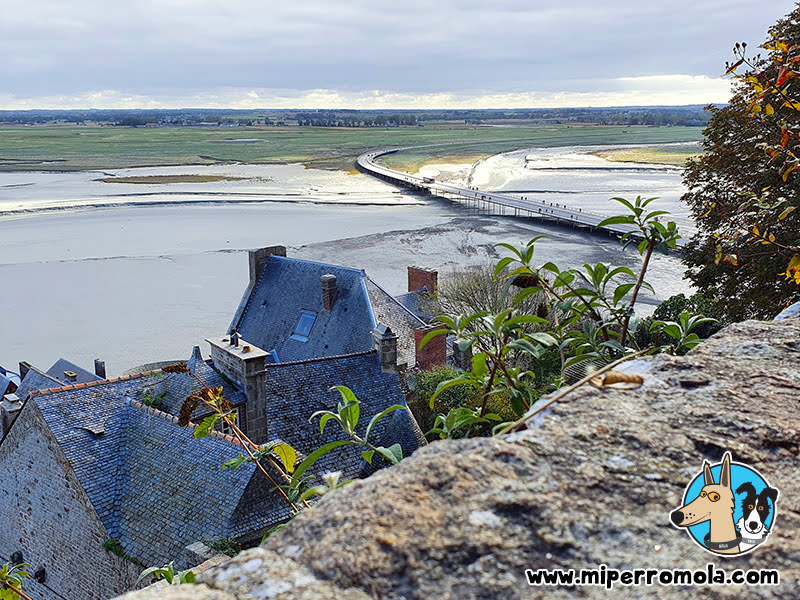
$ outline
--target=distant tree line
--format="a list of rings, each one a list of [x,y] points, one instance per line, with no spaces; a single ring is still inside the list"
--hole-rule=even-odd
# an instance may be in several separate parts
[[[503,120],[535,121],[542,124],[593,123],[604,125],[701,126],[707,125],[709,116],[700,105],[676,107],[563,108],[559,109],[409,110],[397,110],[390,113],[377,110],[265,110],[187,109],[163,110],[56,110],[0,111],[0,123],[12,124],[91,123],[136,127],[149,126],[190,126],[214,124],[222,126],[291,125],[322,127],[384,127],[419,126],[428,121],[457,121],[469,124],[480,124]]]
[[[294,115],[299,126],[327,127],[384,127],[413,126],[417,125],[417,116],[412,113],[384,115],[340,114],[333,112],[305,112]]]

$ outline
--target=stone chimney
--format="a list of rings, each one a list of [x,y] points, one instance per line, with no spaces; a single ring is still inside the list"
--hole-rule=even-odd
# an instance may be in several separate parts
[[[12,424],[22,407],[22,403],[19,397],[13,393],[5,395],[0,403],[0,440],[4,437],[10,429]]]
[[[249,260],[249,286],[254,287],[262,274],[266,263],[269,257],[273,254],[279,256],[286,257],[286,246],[277,245],[254,250],[250,250],[248,254]]]
[[[73,371],[69,370],[63,372],[63,374],[66,381],[70,383],[76,383],[77,381],[77,373]]]
[[[255,443],[260,444],[267,441],[266,391],[265,366],[269,353],[242,339],[237,346],[233,346],[229,337],[206,339],[211,347],[211,359],[215,369],[227,377],[244,391],[247,399],[244,415],[240,414],[240,426]]]
[[[338,289],[336,276],[332,274],[323,274],[320,278],[323,302],[323,307],[326,312],[330,312],[338,297]]]
[[[379,323],[377,327],[372,330],[373,344],[379,355],[382,372],[387,373],[398,373],[397,358],[397,342],[398,336],[386,325]]]
[[[416,360],[416,366],[422,370],[430,370],[436,367],[446,365],[447,354],[446,335],[439,335],[429,340],[423,348],[420,348],[421,341],[429,332],[443,327],[443,325],[437,324],[420,327],[414,330],[415,336]]]
[[[105,362],[97,357],[94,361],[94,370],[96,375],[102,379],[107,379]]]
[[[408,266],[408,291],[411,292],[427,288],[428,293],[435,294],[438,286],[438,272],[435,270],[425,269],[420,267]]]

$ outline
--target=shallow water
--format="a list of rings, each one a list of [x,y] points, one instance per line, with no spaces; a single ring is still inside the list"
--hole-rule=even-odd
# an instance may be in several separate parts
[[[147,362],[188,358],[195,343],[205,347],[204,338],[226,330],[248,281],[246,249],[276,244],[288,245],[290,256],[362,268],[390,293],[406,292],[406,266],[414,264],[438,269],[444,274],[455,268],[493,262],[499,257],[492,244],[503,241],[515,244],[545,232],[549,237],[536,246],[540,261],[553,260],[566,267],[601,261],[638,267],[638,255],[622,251],[616,241],[560,229],[548,229],[528,220],[476,215],[439,199],[401,194],[395,188],[367,176],[305,169],[298,165],[260,167],[233,165],[221,167],[179,167],[119,170],[115,174],[217,174],[262,178],[249,182],[159,185],[109,184],[94,181],[103,173],[0,173],[0,210],[16,211],[0,219],[0,278],[5,292],[0,297],[0,364],[11,369],[22,359],[47,369],[60,355],[88,368],[95,357],[105,358],[111,375]],[[659,300],[688,287],[681,280],[682,268],[676,257],[658,257],[648,278],[661,293]],[[520,165],[518,157],[502,155],[494,185],[538,185],[542,173],[507,176]],[[595,181],[597,189],[580,197],[599,199],[613,180]],[[145,187],[149,195],[136,197],[157,205],[131,206],[127,193],[142,193]],[[571,180],[562,173],[555,198],[580,196],[562,193]],[[244,202],[232,202],[226,190],[246,192]],[[76,211],[81,205],[112,203],[120,206]],[[628,169],[617,173],[619,186],[630,184]],[[174,199],[188,196],[200,204],[174,205]],[[476,168],[476,177],[490,168],[492,159]],[[676,183],[675,173],[653,181]],[[591,178],[583,174],[580,188],[587,188]],[[174,195],[176,185],[188,189]]]

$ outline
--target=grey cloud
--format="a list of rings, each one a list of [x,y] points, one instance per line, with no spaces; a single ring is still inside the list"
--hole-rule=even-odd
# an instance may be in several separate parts
[[[591,92],[615,87],[610,82],[621,77],[680,74],[719,77],[734,41],[762,42],[768,26],[793,8],[792,1],[780,0],[765,5],[761,0],[645,2],[639,0],[555,2],[504,0],[478,2],[354,0],[335,3],[328,0],[277,1],[235,0],[131,0],[121,3],[96,0],[53,1],[31,0],[6,6],[0,25],[0,75],[4,92],[20,98],[111,89],[124,93],[190,95],[219,87],[309,90],[322,88],[349,91],[381,89],[407,93],[460,92],[470,90],[501,92]]]

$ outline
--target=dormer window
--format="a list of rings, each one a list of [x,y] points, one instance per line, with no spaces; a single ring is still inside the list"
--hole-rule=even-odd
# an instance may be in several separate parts
[[[309,339],[309,335],[317,316],[317,313],[310,311],[302,310],[297,324],[294,331],[290,336],[290,339],[303,342],[307,342]]]

